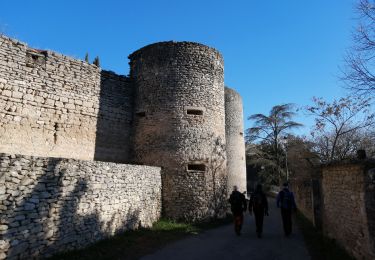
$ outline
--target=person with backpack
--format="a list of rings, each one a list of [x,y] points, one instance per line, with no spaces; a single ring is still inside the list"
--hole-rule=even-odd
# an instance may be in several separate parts
[[[255,191],[251,196],[249,204],[249,212],[251,216],[253,211],[254,212],[256,228],[256,231],[258,238],[261,238],[263,230],[263,222],[264,216],[268,216],[269,215],[268,210],[268,203],[266,195],[263,193],[261,184],[258,184]]]
[[[296,210],[296,205],[293,192],[289,191],[288,183],[284,183],[283,186],[283,190],[280,191],[277,196],[277,208],[281,208],[281,212],[283,224],[284,232],[287,237],[291,234],[292,230],[292,210]]]
[[[246,211],[247,205],[245,195],[238,191],[238,187],[234,185],[233,190],[231,194],[229,200],[230,205],[231,203],[231,210],[234,217],[234,225],[235,233],[239,236],[241,233],[241,231],[243,223],[243,212]]]

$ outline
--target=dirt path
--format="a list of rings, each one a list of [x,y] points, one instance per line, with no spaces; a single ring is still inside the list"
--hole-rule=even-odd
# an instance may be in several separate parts
[[[289,238],[285,238],[283,234],[280,212],[275,206],[274,199],[269,199],[270,209],[270,216],[265,218],[263,238],[258,239],[255,232],[255,227],[254,218],[246,214],[244,226],[242,232],[242,236],[238,237],[234,234],[233,225],[228,225],[208,231],[198,235],[171,244],[153,254],[143,257],[144,260],[157,259],[215,259],[219,260],[228,259],[265,259],[269,260],[274,259],[311,259],[305,245],[301,234],[293,222],[293,233]]]

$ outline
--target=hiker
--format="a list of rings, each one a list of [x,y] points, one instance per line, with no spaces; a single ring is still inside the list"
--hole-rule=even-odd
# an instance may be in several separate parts
[[[278,193],[277,198],[277,208],[281,208],[281,212],[283,224],[284,232],[287,237],[291,234],[292,230],[292,210],[296,210],[296,205],[294,197],[294,194],[290,191],[289,190],[288,183],[284,183],[283,185],[283,189]]]
[[[233,190],[231,194],[229,200],[230,205],[231,203],[231,210],[234,217],[234,226],[235,232],[238,236],[242,233],[241,232],[243,221],[243,212],[246,211],[247,205],[246,198],[245,200],[245,195],[238,191],[238,187],[234,185]]]
[[[251,216],[253,211],[254,212],[256,228],[256,231],[258,238],[261,238],[263,230],[263,222],[264,216],[268,216],[269,215],[268,210],[268,202],[265,194],[263,193],[261,184],[258,184],[255,191],[251,196],[249,204],[249,212]]]

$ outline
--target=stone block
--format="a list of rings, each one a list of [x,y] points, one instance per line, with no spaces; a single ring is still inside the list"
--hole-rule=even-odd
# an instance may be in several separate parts
[[[8,230],[8,226],[6,225],[0,225],[0,231],[4,231]]]
[[[92,108],[93,106],[93,102],[87,101],[83,101],[82,107],[83,106],[88,108]]]
[[[13,93],[12,91],[12,97],[15,98],[21,99],[23,97],[23,93],[21,92],[14,91]]]
[[[75,105],[70,103],[66,103],[68,104],[65,104],[65,108],[73,110],[75,109]]]
[[[34,96],[31,94],[25,94],[23,97],[24,100],[30,101],[34,101]]]
[[[23,207],[25,209],[23,210],[29,211],[35,209],[35,204],[31,203],[25,203]]]
[[[1,93],[1,95],[8,97],[11,97],[12,96],[12,92],[9,90],[3,90]]]
[[[51,99],[45,99],[45,104],[50,106],[54,106],[55,104],[55,100]]]
[[[55,106],[59,108],[65,107],[64,106],[64,104],[60,101],[55,101]]]

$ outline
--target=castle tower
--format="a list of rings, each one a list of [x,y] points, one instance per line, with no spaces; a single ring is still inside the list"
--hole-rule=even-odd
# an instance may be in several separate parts
[[[230,192],[233,186],[236,184],[241,192],[246,190],[246,173],[245,150],[244,134],[243,121],[243,108],[241,96],[234,90],[225,86],[225,97],[226,141],[227,162],[228,182],[228,192]]]
[[[225,199],[226,193],[225,115],[224,96],[223,58],[217,50],[197,43],[187,42],[162,42],[146,46],[130,55],[130,76],[135,88],[134,142],[133,147],[133,159],[135,163],[159,166],[163,169],[163,201],[164,215],[176,219],[200,220],[217,214],[222,211],[222,203]]]

